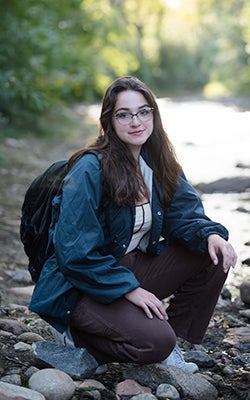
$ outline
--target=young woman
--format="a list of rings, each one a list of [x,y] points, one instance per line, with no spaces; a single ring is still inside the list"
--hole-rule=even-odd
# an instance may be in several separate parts
[[[176,343],[176,336],[196,344],[201,343],[230,267],[236,265],[236,253],[228,240],[228,231],[220,224],[212,221],[206,216],[198,195],[186,179],[178,162],[172,145],[163,127],[155,97],[146,85],[135,77],[124,77],[114,81],[107,90],[102,103],[100,134],[92,145],[75,153],[69,161],[69,172],[64,180],[62,193],[54,199],[51,232],[55,253],[45,263],[31,300],[30,309],[46,320],[70,342],[76,346],[86,348],[100,364],[116,361],[139,363],[163,362],[193,372],[198,369],[195,364],[186,363]],[[170,304],[166,312],[162,300],[171,296]]]

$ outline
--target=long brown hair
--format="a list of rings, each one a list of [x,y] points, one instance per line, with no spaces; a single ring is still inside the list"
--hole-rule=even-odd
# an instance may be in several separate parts
[[[148,103],[148,105],[154,109],[153,113],[154,123],[153,131],[146,143],[142,146],[142,150],[146,151],[150,165],[161,187],[163,202],[165,207],[168,207],[177,188],[179,175],[181,171],[181,167],[177,160],[175,151],[163,127],[157,103],[154,95],[148,87],[136,77],[129,76],[117,79],[109,86],[103,98],[100,120],[100,130],[99,135],[94,143],[74,153],[69,160],[69,167],[71,167],[75,161],[90,149],[92,149],[102,152],[103,187],[106,194],[119,206],[123,206],[133,204],[139,197],[142,189],[140,176],[138,174],[138,170],[137,163],[128,147],[117,135],[112,124],[112,118],[114,111],[118,94],[123,91],[132,90],[140,92],[144,97]]]

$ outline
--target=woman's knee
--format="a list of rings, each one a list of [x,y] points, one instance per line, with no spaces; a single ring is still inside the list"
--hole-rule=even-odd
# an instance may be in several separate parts
[[[146,335],[142,340],[140,348],[136,354],[137,360],[136,362],[141,363],[153,363],[160,362],[166,358],[170,354],[174,347],[176,343],[176,336],[172,328],[167,324],[164,329],[155,329],[155,331],[151,331],[150,335]]]

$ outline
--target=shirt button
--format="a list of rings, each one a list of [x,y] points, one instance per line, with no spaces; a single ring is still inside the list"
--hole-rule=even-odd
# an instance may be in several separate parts
[[[121,246],[124,248],[126,248],[126,245],[124,244]]]
[[[157,214],[158,215],[160,216],[162,214],[161,211],[158,211]]]
[[[156,243],[156,241],[153,241],[152,244],[155,245]]]
[[[67,315],[71,314],[71,311],[69,310],[65,313],[67,313]]]

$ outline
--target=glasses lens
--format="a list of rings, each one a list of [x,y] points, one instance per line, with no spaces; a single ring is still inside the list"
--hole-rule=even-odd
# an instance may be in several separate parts
[[[141,122],[145,122],[149,120],[150,119],[153,112],[153,108],[148,107],[141,110],[135,114],[130,113],[126,112],[119,113],[115,115],[115,117],[121,125],[126,125],[130,123],[134,117],[137,117]]]
[[[152,111],[154,111],[150,108],[146,108],[142,110],[137,113],[138,118],[142,121],[146,121],[150,119],[151,117]]]
[[[125,125],[129,124],[131,120],[131,114],[129,113],[118,113],[120,114],[116,115],[116,118],[120,124]]]

